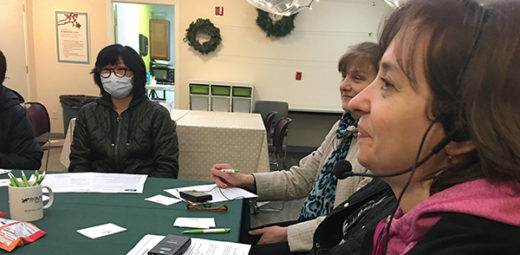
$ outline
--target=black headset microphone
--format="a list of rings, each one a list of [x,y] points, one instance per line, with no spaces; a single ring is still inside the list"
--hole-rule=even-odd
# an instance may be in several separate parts
[[[379,174],[357,173],[353,172],[351,163],[349,161],[342,159],[337,161],[335,165],[333,170],[335,175],[338,179],[342,179],[353,176],[374,177],[372,178],[390,177],[397,176],[405,174],[420,166],[424,163],[435,154],[439,152],[443,148],[453,139],[452,134],[447,136],[436,145],[429,154],[425,156],[422,160],[418,161],[414,166],[408,168],[397,172],[386,174]]]

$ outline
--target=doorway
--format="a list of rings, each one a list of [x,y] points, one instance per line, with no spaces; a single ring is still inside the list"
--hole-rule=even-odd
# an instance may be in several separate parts
[[[148,95],[153,99],[159,99],[164,100],[166,105],[174,105],[174,82],[175,56],[174,47],[175,43],[174,38],[174,6],[170,5],[148,4],[144,4],[120,2],[112,2],[113,13],[114,35],[114,42],[131,47],[140,54],[146,66],[146,69],[151,78],[147,81],[147,87]]]

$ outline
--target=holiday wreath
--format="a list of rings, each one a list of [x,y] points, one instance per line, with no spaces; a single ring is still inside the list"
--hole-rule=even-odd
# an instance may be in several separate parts
[[[196,50],[203,54],[207,54],[215,50],[222,41],[219,28],[215,27],[212,22],[208,19],[203,19],[199,18],[194,22],[192,22],[186,30],[187,32],[184,41],[186,42]],[[197,38],[197,34],[207,34],[210,38],[209,40],[201,44]]]
[[[271,14],[261,10],[257,8],[258,16],[256,22],[259,27],[266,33],[268,37],[282,37],[290,33],[294,28],[294,19],[297,14],[294,14],[290,16],[284,16]]]

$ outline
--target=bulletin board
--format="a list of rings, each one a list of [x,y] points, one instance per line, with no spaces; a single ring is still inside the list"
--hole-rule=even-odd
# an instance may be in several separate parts
[[[56,38],[57,48],[57,58],[58,62],[62,62],[84,64],[89,64],[89,48],[88,25],[88,14],[84,12],[56,11],[55,14]]]

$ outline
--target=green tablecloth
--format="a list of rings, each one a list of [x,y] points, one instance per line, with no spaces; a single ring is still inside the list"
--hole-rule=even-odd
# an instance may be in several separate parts
[[[241,224],[243,204],[242,200],[232,201],[228,204],[229,211],[225,212],[191,211],[186,209],[186,204],[182,202],[169,206],[165,206],[143,200],[147,198],[159,194],[170,196],[164,189],[201,184],[207,184],[208,182],[158,178],[148,178],[142,194],[70,193],[55,193],[55,199],[52,207],[45,210],[43,219],[33,222],[38,227],[47,232],[45,236],[33,243],[15,249],[13,254],[126,254],[145,234],[155,234],[159,235],[174,234],[183,235],[182,231],[187,229],[173,227],[173,223],[176,217],[214,217],[217,227],[230,227],[232,232],[223,234],[209,234],[189,235],[193,237],[238,242]],[[76,232],[76,230],[107,223],[113,223],[127,229],[126,231],[92,240]],[[7,187],[0,187],[0,211],[8,213],[4,217],[9,218],[9,213]],[[8,254],[5,250],[0,250],[0,254]],[[1,178],[8,178],[5,174]]]

